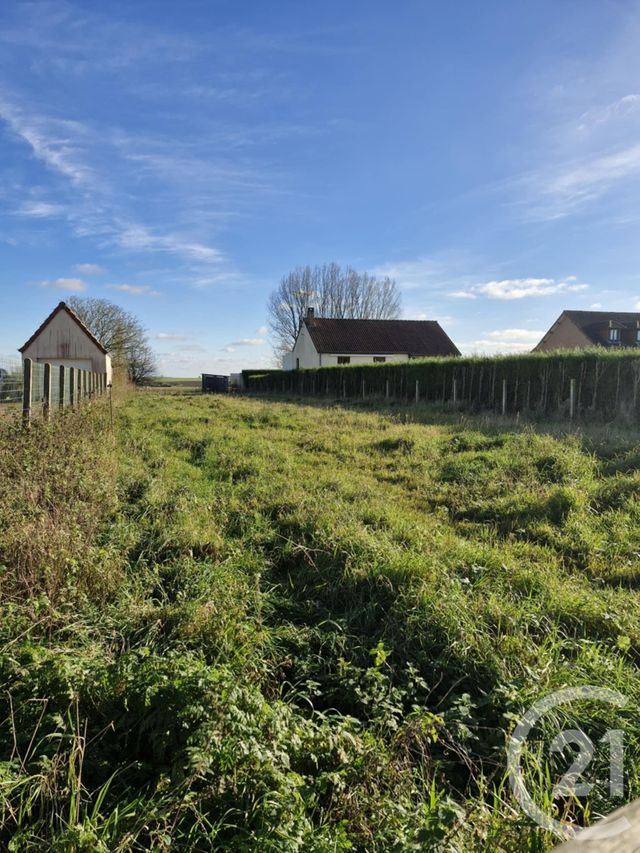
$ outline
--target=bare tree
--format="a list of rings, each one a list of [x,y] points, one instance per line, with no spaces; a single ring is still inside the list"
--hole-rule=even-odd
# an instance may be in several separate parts
[[[117,305],[105,299],[72,297],[68,302],[69,306],[110,353],[114,367],[125,368],[132,383],[140,384],[151,377],[155,371],[155,357],[144,329],[137,318]]]
[[[309,307],[314,307],[317,316],[337,318],[394,319],[400,315],[400,295],[395,281],[389,277],[377,278],[366,273],[359,273],[350,267],[342,268],[336,262],[312,267],[299,267],[282,278],[278,286],[270,295],[267,306],[269,324],[276,340],[275,350],[280,354],[292,349],[302,321]]]

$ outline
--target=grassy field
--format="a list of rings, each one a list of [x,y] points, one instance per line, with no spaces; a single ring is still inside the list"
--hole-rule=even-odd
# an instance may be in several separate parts
[[[36,425],[29,434],[0,423],[0,810],[0,848],[13,850],[544,851],[555,841],[520,813],[505,780],[505,740],[523,711],[542,696],[567,685],[597,685],[620,690],[630,699],[622,713],[625,735],[625,799],[640,795],[639,645],[640,435],[606,428],[573,435],[406,407],[375,409],[144,392],[120,405],[113,435],[99,406],[60,425]],[[548,784],[570,761],[543,762],[542,744],[559,729],[581,726],[596,740],[621,716],[586,701],[557,713],[548,729],[541,725],[528,755],[530,786],[539,803],[552,807]],[[605,788],[606,753],[589,770],[599,781],[588,798],[555,801],[557,814],[583,824],[618,805]]]
[[[156,377],[148,383],[150,387],[169,388],[180,388],[184,389],[197,388],[201,388],[201,378],[199,377],[190,378],[178,377]]]

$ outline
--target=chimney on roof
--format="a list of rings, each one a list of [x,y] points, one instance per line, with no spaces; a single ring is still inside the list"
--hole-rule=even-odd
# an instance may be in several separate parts
[[[313,307],[308,306],[307,309],[306,319],[309,321],[313,321],[315,312]]]

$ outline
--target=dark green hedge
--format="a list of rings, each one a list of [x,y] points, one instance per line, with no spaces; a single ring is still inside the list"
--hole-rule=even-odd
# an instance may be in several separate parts
[[[324,396],[347,399],[375,397],[409,401],[415,400],[417,381],[419,399],[426,402],[443,403],[457,402],[464,409],[502,411],[503,381],[506,381],[506,409],[509,413],[536,411],[542,413],[569,411],[570,381],[574,379],[576,412],[601,412],[605,417],[620,414],[631,416],[640,413],[640,350],[611,351],[596,349],[591,350],[547,353],[532,353],[514,356],[455,358],[432,358],[408,361],[287,371],[253,372],[247,378],[248,390],[261,393],[309,396]]]

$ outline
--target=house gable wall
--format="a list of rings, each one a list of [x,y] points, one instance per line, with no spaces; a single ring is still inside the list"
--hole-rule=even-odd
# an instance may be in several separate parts
[[[589,339],[573,322],[570,318],[563,314],[558,319],[534,349],[534,351],[550,351],[564,349],[582,349],[592,347],[593,343]]]
[[[320,357],[314,345],[305,323],[303,323],[301,327],[294,347],[291,353],[290,365],[290,369],[296,369],[296,360],[299,359],[299,368],[306,368],[317,367],[321,366]]]

